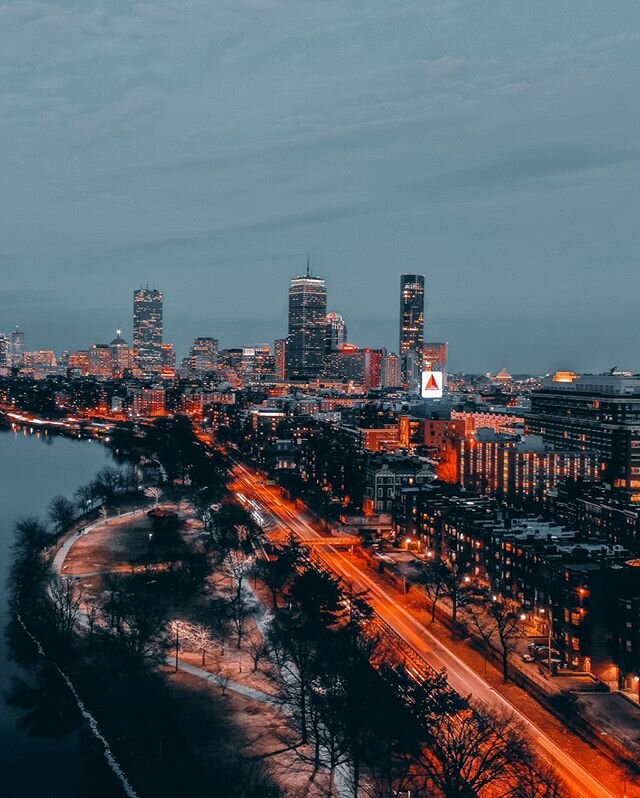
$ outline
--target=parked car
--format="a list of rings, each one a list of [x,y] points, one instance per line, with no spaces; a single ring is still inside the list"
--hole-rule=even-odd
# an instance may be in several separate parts
[[[535,657],[530,653],[525,653],[522,655],[522,659],[524,662],[531,663],[535,661]]]

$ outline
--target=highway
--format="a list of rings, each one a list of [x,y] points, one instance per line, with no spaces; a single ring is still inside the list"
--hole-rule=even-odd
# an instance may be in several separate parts
[[[528,731],[539,756],[549,763],[564,780],[575,795],[581,798],[618,798],[594,776],[568,754],[543,731],[448,649],[419,621],[381,585],[360,567],[353,557],[344,551],[329,545],[314,547],[314,553],[321,558],[328,568],[357,591],[367,591],[367,601],[382,620],[392,628],[420,657],[436,670],[446,669],[450,686],[464,696],[470,695],[474,701],[483,703],[496,710],[506,710],[514,714]],[[283,527],[293,533],[303,542],[326,537],[326,532],[318,530],[301,515],[294,505],[282,499],[278,488],[267,485],[260,474],[233,460],[234,466],[232,488],[241,489],[243,494],[257,501],[275,517]]]

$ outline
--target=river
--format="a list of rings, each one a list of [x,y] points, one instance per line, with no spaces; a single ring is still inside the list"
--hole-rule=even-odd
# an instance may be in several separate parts
[[[0,431],[0,628],[3,633],[0,637],[0,793],[8,798],[86,798],[118,798],[123,794],[102,760],[101,753],[60,680],[52,669],[25,665],[34,652],[21,635],[8,635],[9,615],[7,585],[15,520],[25,516],[46,517],[46,508],[52,497],[59,493],[72,499],[76,487],[90,480],[99,469],[110,462],[110,455],[104,447],[95,442]]]

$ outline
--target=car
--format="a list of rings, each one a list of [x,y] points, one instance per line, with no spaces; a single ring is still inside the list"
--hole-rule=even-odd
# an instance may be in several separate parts
[[[558,650],[554,649],[550,651],[548,647],[544,647],[535,650],[534,655],[536,659],[548,659],[550,654],[552,658],[560,658],[561,654]]]
[[[525,653],[522,655],[522,659],[524,662],[531,663],[535,661],[535,657],[531,654],[529,653]]]

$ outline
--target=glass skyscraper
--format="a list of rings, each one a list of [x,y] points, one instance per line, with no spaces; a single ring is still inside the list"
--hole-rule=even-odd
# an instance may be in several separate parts
[[[146,287],[134,291],[133,316],[133,345],[136,352],[138,366],[143,373],[148,374],[161,371],[163,366],[163,295],[160,291]]]
[[[404,274],[401,276],[399,353],[401,361],[401,377],[403,385],[413,387],[416,377],[422,369],[424,342],[424,275]]]
[[[325,280],[311,275],[308,263],[306,276],[292,278],[289,291],[289,333],[287,339],[286,353],[287,379],[302,381],[318,377],[322,371],[324,363],[327,306],[326,285]]]

